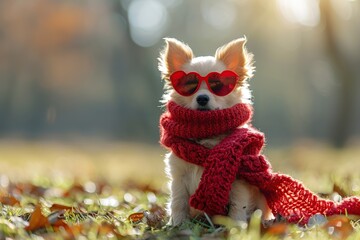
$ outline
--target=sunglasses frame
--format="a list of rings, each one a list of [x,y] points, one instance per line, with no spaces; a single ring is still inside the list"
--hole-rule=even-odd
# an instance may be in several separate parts
[[[236,87],[239,77],[236,73],[230,70],[225,70],[220,73],[218,72],[211,72],[206,75],[207,76],[201,76],[199,73],[195,72],[191,72],[187,73],[183,71],[177,71],[171,74],[170,77],[170,81],[173,87],[176,92],[183,96],[190,96],[196,93],[199,89],[204,80],[206,84],[209,91],[214,94],[218,96],[225,96],[231,93]],[[224,94],[220,94],[216,93],[211,89],[210,84],[208,80],[210,75],[214,74],[214,73],[218,74],[219,78],[223,75],[228,73],[229,74],[230,74],[236,78],[235,81],[234,85],[230,91],[228,93]],[[198,80],[199,81],[195,90],[190,94],[184,94],[178,91],[176,85],[176,81],[178,81],[183,77],[184,77],[190,74],[195,74]],[[184,75],[181,77],[175,77],[175,75],[179,75],[180,74]]]

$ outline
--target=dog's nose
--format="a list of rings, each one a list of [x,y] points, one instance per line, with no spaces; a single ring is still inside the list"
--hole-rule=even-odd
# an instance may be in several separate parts
[[[198,95],[196,99],[197,103],[201,106],[204,106],[208,103],[210,99],[208,95],[200,95],[199,96]]]

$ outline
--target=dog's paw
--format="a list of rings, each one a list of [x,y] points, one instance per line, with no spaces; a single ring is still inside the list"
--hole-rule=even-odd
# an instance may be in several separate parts
[[[264,228],[270,227],[275,224],[287,222],[285,221],[287,220],[280,215],[278,213],[276,216],[272,215],[272,218],[264,219],[262,219],[262,223]]]
[[[169,221],[167,225],[175,227],[173,226],[179,226],[185,221],[189,219],[189,216],[188,215],[183,213],[178,213],[180,214],[174,214],[171,216]]]
[[[196,209],[192,207],[190,207],[190,218],[192,219],[200,216],[204,216],[204,212]]]
[[[266,219],[268,220],[262,219],[262,225],[265,229],[266,228],[270,227],[276,223],[276,220],[274,219]]]

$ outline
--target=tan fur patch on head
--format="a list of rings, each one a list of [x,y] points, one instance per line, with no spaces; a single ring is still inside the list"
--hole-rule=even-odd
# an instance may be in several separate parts
[[[223,62],[229,70],[236,72],[240,77],[239,81],[241,82],[248,78],[252,78],[254,69],[253,62],[253,54],[249,53],[245,48],[246,38],[240,38],[235,40],[234,40],[227,44],[217,49],[215,54],[215,58]]]
[[[187,63],[190,62],[193,57],[193,53],[190,47],[184,43],[181,42],[173,38],[165,38],[166,45],[160,54],[158,67],[162,75],[162,79],[169,80],[170,75],[174,72],[181,70],[182,66]]]

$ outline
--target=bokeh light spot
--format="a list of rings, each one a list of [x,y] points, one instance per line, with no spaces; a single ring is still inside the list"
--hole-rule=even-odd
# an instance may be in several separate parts
[[[128,11],[128,14],[130,26],[130,31],[131,37],[135,43],[141,46],[145,47],[149,47],[155,44],[161,37],[165,30],[168,17],[167,11],[164,5],[159,2],[155,0],[135,0],[130,3]]]
[[[305,26],[314,27],[318,25],[320,21],[320,15],[319,4],[318,0],[277,0],[277,5],[281,13],[285,19],[291,22],[298,23]]]
[[[235,21],[236,13],[236,7],[233,2],[225,1],[217,1],[211,0],[213,1],[203,1],[201,7],[202,15],[204,20],[210,25],[216,29],[220,30],[222,29],[226,29],[232,26],[233,22]]]

